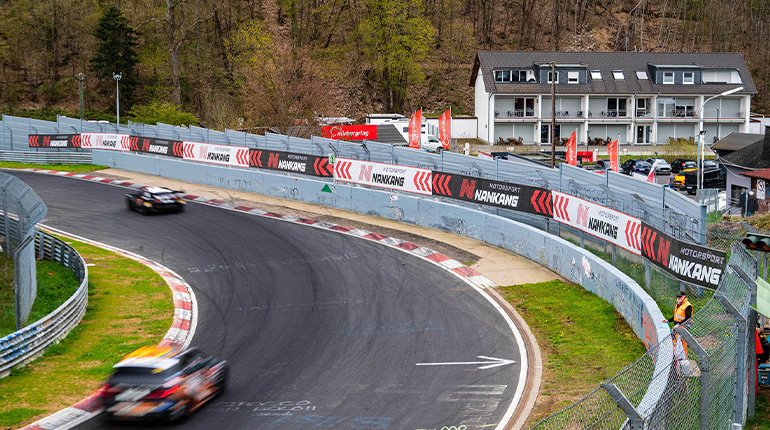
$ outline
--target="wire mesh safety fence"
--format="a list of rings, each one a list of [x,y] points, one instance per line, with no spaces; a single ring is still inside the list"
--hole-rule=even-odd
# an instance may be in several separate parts
[[[0,210],[2,214],[0,218],[0,233],[4,238],[3,249],[8,257],[13,259],[14,265],[14,297],[13,310],[17,330],[24,326],[28,318],[37,293],[37,287],[34,246],[35,224],[43,219],[47,212],[47,207],[32,189],[26,184],[14,176],[0,171]],[[11,310],[3,309],[4,313]]]
[[[530,429],[620,429],[624,428],[669,429],[730,429],[734,423],[744,423],[746,417],[749,373],[753,370],[749,364],[753,358],[748,354],[750,342],[749,333],[750,307],[753,284],[748,276],[756,271],[756,263],[740,244],[733,244],[729,268],[716,291],[700,291],[687,284],[688,297],[693,297],[694,315],[680,337],[675,330],[671,337],[650,348],[642,357],[571,406],[533,425]],[[664,280],[666,273],[661,273],[659,291],[653,291],[651,295],[660,295],[679,290],[678,283]],[[622,399],[612,398],[609,386],[618,387]],[[677,351],[676,342],[689,339],[686,348]],[[620,400],[627,401],[634,413],[622,408]],[[635,414],[640,419],[636,426],[633,418]]]

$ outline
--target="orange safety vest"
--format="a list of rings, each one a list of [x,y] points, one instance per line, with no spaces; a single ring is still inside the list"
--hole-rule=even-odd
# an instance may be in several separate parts
[[[686,316],[685,312],[687,308],[692,306],[686,297],[682,302],[675,307],[674,320],[675,323],[678,324],[685,320]],[[684,350],[685,360],[687,357],[687,344],[682,338],[681,340]],[[675,345],[680,336],[676,335],[673,339]]]

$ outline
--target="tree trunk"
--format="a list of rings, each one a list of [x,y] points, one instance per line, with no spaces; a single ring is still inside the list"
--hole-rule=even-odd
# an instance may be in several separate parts
[[[179,68],[178,53],[180,45],[175,38],[175,34],[177,30],[176,15],[176,3],[172,0],[166,0],[167,10],[167,15],[166,19],[168,26],[168,39],[169,61],[171,72],[172,96],[172,103],[179,106],[181,103],[181,89],[179,75]]]

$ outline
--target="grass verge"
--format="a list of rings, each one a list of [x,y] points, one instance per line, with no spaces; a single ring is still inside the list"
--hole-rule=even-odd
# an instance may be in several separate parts
[[[640,339],[635,335],[621,315],[609,303],[578,285],[555,280],[542,283],[509,286],[501,288],[501,292],[509,303],[513,305],[531,328],[539,344],[544,367],[541,392],[526,425],[530,425],[570,405],[620,370],[640,357],[646,350]]]
[[[75,173],[79,173],[95,171],[106,169],[109,167],[91,164],[46,164],[24,163],[18,162],[0,161],[0,168],[17,169],[25,169],[32,168],[39,169],[63,171]]]
[[[49,261],[36,261],[37,283],[37,295],[29,316],[27,323],[35,322],[52,312],[72,296],[79,286],[77,279],[72,272],[60,264]],[[2,315],[0,315],[0,337],[13,333],[16,329],[15,324],[15,308],[13,270],[13,260],[5,253],[0,253],[0,264],[2,277],[10,277],[10,281],[5,279],[0,284],[0,306],[2,306]]]
[[[81,323],[60,343],[49,348],[45,354],[25,367],[13,371],[10,376],[0,380],[0,427],[17,428],[77,402],[93,392],[111,372],[111,366],[129,352],[143,345],[158,343],[171,325],[173,314],[173,304],[168,287],[160,276],[142,264],[90,245],[68,240],[89,264],[89,301],[86,313]]]

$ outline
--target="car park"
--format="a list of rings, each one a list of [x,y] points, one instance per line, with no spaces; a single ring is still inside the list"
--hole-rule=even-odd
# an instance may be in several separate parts
[[[670,165],[665,159],[657,158],[649,158],[645,160],[652,166],[655,165],[655,173],[663,175],[670,174],[672,170]]]
[[[675,159],[671,164],[671,172],[677,174],[681,172],[682,170],[690,168],[696,168],[698,164],[694,161],[689,159]]]
[[[204,354],[194,347],[183,351],[169,346],[145,346],[131,353],[114,366],[114,370],[101,390],[101,396],[108,419],[128,421],[162,421],[169,422],[183,419],[220,393],[225,390],[229,371],[227,362]]]
[[[712,160],[705,160],[701,188],[710,188],[725,189],[726,185],[727,171],[725,166]],[[698,175],[700,171],[698,168],[685,172],[684,177],[684,188],[688,194],[695,194],[697,190]]]
[[[632,173],[637,173],[646,175],[649,174],[651,165],[647,161],[643,160],[638,160],[630,159],[621,164],[620,168],[620,172],[628,175],[632,175]]]
[[[187,203],[180,197],[182,191],[173,191],[167,188],[159,187],[143,187],[136,191],[126,195],[127,206],[129,210],[136,210],[145,215],[152,213],[173,212],[183,212]]]

